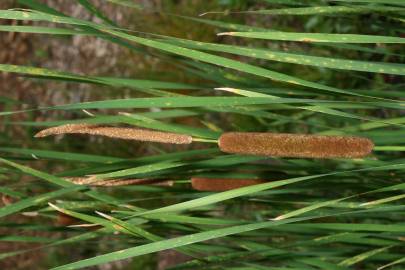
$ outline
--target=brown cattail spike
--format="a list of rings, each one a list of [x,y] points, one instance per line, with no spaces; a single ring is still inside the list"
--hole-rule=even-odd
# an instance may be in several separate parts
[[[41,131],[34,136],[37,137],[44,137],[52,135],[65,134],[84,134],[104,136],[112,138],[122,139],[165,143],[176,144],[190,144],[192,141],[192,137],[188,135],[164,132],[155,131],[142,129],[130,128],[114,127],[93,125],[87,124],[68,124],[65,125],[49,128]]]
[[[255,179],[233,179],[215,178],[193,177],[191,181],[193,189],[201,191],[223,191],[235,189],[242,187],[254,185],[263,183],[266,181]]]
[[[371,153],[374,145],[372,141],[366,138],[356,137],[329,136],[296,134],[258,133],[247,133],[232,132],[222,134],[218,143],[221,151],[228,153],[265,156],[286,157],[315,158],[354,158],[363,157]]]

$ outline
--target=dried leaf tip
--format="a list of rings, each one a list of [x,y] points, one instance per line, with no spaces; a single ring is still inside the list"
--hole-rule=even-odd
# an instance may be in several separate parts
[[[371,153],[374,146],[373,142],[367,138],[357,137],[331,136],[297,134],[269,133],[253,133],[229,132],[221,135],[218,142],[221,151],[229,153],[266,156],[285,157],[316,158],[356,158],[363,157]]]
[[[94,125],[88,124],[69,124],[50,128],[41,131],[34,136],[37,137],[44,137],[52,135],[67,134],[83,134],[103,136],[113,138],[128,140],[132,140],[154,142],[166,143],[173,144],[188,144],[192,143],[192,137],[188,135],[174,133],[155,131],[142,129],[132,128],[117,127],[105,126]]]
[[[217,87],[219,88],[214,88],[214,90],[223,91],[234,93],[237,93],[238,91],[238,89],[227,87]]]
[[[234,35],[235,32],[220,32],[222,33],[217,33],[217,36],[230,35]]]

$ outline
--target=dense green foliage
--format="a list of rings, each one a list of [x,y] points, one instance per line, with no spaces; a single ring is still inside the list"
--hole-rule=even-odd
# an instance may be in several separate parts
[[[82,139],[82,145],[95,144],[91,152],[78,151],[78,146],[58,151],[50,137],[45,145],[34,139],[31,150],[12,144],[7,136],[0,137],[0,176],[3,182],[0,192],[14,198],[15,202],[0,209],[1,227],[16,226],[7,221],[8,216],[34,211],[38,217],[19,227],[28,232],[39,230],[63,232],[64,238],[47,239],[11,234],[5,241],[42,242],[42,249],[69,248],[79,245],[89,247],[87,259],[74,262],[66,255],[52,269],[76,269],[172,249],[192,257],[191,261],[176,266],[170,269],[328,269],[403,269],[405,246],[404,181],[405,161],[404,94],[405,58],[404,38],[405,4],[401,0],[325,1],[223,1],[223,10],[231,7],[242,12],[205,14],[193,17],[162,13],[170,18],[195,27],[211,27],[212,41],[185,39],[187,35],[174,37],[159,33],[144,33],[142,29],[118,25],[86,0],[76,1],[102,20],[102,24],[70,17],[35,0],[20,0],[20,4],[29,9],[0,10],[0,18],[40,22],[29,25],[0,25],[0,31],[24,32],[57,36],[87,35],[113,43],[136,54],[156,58],[171,67],[163,80],[150,69],[145,77],[93,76],[37,67],[0,63],[0,71],[25,75],[27,79],[56,80],[90,85],[109,92],[105,97],[80,103],[28,109],[5,98],[0,100],[7,109],[0,114],[9,128],[22,127],[30,130],[70,123],[120,124],[191,135],[196,141],[189,148],[151,144],[151,155],[132,157],[127,154],[112,156],[106,155],[107,148],[122,143],[106,144]],[[330,135],[356,135],[371,138],[376,145],[373,154],[363,159],[333,159],[329,160],[276,158],[222,154],[214,142],[223,131],[248,131],[306,133]],[[130,186],[99,188],[75,185],[62,177],[97,175],[100,179],[121,178],[153,178],[174,180],[174,187]],[[192,191],[189,183],[192,176],[267,179],[267,183],[216,193]],[[102,225],[91,232],[85,227],[73,228],[53,225],[59,211],[79,219],[84,223]],[[9,120],[16,114],[34,115],[46,111],[56,117],[42,122]],[[131,8],[137,16],[147,11],[129,1],[108,0],[114,4]],[[17,184],[24,174],[34,179],[24,186]],[[101,256],[96,244],[111,240],[115,245],[105,245]],[[1,258],[6,259],[29,250],[1,254]],[[77,118],[66,119],[63,113],[74,111]],[[122,91],[129,89],[130,97],[123,98]],[[254,24],[245,21],[246,16],[255,18]],[[180,82],[180,74],[188,80]]]

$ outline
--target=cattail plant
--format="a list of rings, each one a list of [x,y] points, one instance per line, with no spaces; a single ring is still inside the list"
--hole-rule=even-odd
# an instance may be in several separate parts
[[[221,135],[218,141],[220,150],[227,153],[268,156],[283,157],[318,158],[356,158],[363,157],[371,153],[374,146],[373,142],[367,138],[347,136],[330,136],[299,134],[271,133],[258,133],[228,132]],[[120,139],[166,143],[173,144],[191,144],[193,140],[191,136],[182,134],[154,131],[142,129],[104,126],[85,124],[68,124],[43,130],[36,134],[35,137],[44,137],[52,135],[65,134],[82,134],[97,135]]]
[[[164,132],[133,128],[116,127],[106,126],[93,125],[89,124],[68,124],[59,126],[46,129],[39,132],[34,136],[38,138],[50,136],[50,135],[69,134],[83,134],[103,136],[113,138],[128,140],[155,142],[173,144],[190,144],[192,141],[192,137],[188,135],[174,133]]]
[[[363,157],[371,153],[374,145],[372,141],[366,138],[356,137],[334,136],[308,135],[301,134],[253,133],[229,132],[221,135],[218,142],[221,151],[228,153],[266,156],[285,157],[316,158],[356,158]]]
[[[195,177],[191,177],[191,181],[193,189],[201,191],[223,191],[230,190],[252,185],[264,183],[265,181],[257,179],[239,179],[221,178],[217,178]]]

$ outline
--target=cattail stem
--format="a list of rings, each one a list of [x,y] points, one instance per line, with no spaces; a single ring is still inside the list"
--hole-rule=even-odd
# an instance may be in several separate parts
[[[41,131],[34,136],[37,137],[44,137],[52,135],[65,134],[84,134],[104,136],[112,138],[131,140],[154,142],[166,143],[173,144],[190,144],[192,141],[192,137],[188,135],[173,133],[155,131],[142,129],[102,126],[86,124],[69,124],[50,128]]]
[[[372,141],[366,138],[356,137],[329,136],[296,134],[254,133],[230,132],[222,134],[218,142],[221,151],[228,153],[265,156],[284,157],[317,158],[356,158],[363,157],[371,153],[374,145]]]
[[[194,141],[192,142],[201,142],[214,143],[218,143],[218,140],[210,139],[195,138],[191,139]]]

